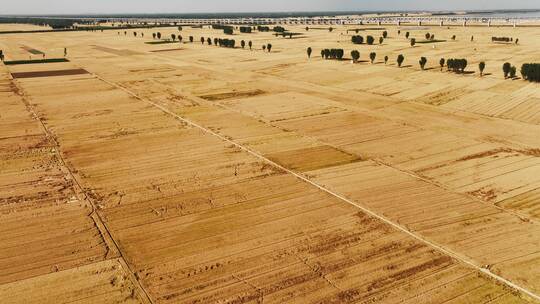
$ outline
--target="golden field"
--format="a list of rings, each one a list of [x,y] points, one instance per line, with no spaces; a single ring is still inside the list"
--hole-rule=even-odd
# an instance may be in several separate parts
[[[67,47],[69,63],[0,65],[0,300],[9,303],[538,303],[540,286],[540,84],[503,78],[502,64],[507,61],[519,68],[524,63],[539,62],[540,27],[405,27],[385,26],[334,26],[332,33],[322,27],[284,26],[303,35],[290,39],[259,32],[229,36],[210,28],[167,28],[121,31],[18,34],[0,36],[0,47],[8,60],[42,59],[28,50],[38,50],[48,58],[62,58]],[[353,49],[361,52],[360,62],[321,60],[320,51],[325,48],[343,48],[347,59]],[[439,58],[467,58],[467,74],[455,74],[439,68]],[[348,29],[361,28],[358,34],[375,36],[376,45],[352,45]],[[200,37],[236,39],[235,49],[200,44]],[[183,36],[183,43],[146,44],[158,30],[167,39],[172,33]],[[407,31],[420,42],[427,31],[446,42],[411,45],[404,36]],[[492,44],[491,36],[519,37],[519,44]],[[253,41],[253,50],[240,48],[240,40]],[[418,61],[422,55],[428,59],[427,70],[421,70]],[[477,71],[480,60],[487,64],[482,78]],[[377,44],[383,28],[389,33],[382,45]],[[397,67],[396,56],[405,55],[403,68]],[[368,53],[377,52],[375,63],[370,64]],[[273,47],[270,53],[260,49],[269,42]],[[0,25],[0,30],[12,30],[16,25]],[[308,47],[314,48],[311,60],[305,55]]]

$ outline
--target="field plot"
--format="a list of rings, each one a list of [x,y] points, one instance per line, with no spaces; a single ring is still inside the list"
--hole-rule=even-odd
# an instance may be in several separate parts
[[[254,42],[253,50],[185,42],[187,37],[223,38],[222,30],[183,27],[184,43],[152,45],[152,29],[137,30],[147,38],[114,31],[8,35],[0,44],[10,59],[29,59],[22,45],[51,55],[69,47],[69,62],[6,66],[0,81],[0,222],[0,297],[14,303],[54,303],[54,298],[71,303],[536,303],[540,288],[540,156],[536,107],[538,84],[500,79],[498,59],[518,63],[535,59],[527,53],[540,45],[535,39],[523,39],[522,45],[491,45],[487,38],[497,29],[433,27],[410,32],[420,38],[427,29],[445,42],[414,47],[391,26],[390,36],[381,46],[352,45],[346,26],[331,32],[290,26],[305,35],[300,39],[280,39],[271,33],[235,34],[234,39]],[[489,56],[487,76],[457,75],[439,70],[435,57],[465,56],[473,67]],[[360,63],[305,57],[308,45],[316,50],[338,46],[361,51]],[[416,66],[417,56],[430,57],[426,72]],[[535,38],[538,28],[518,28],[520,34]],[[407,57],[403,68],[396,67],[395,58],[401,52]],[[179,33],[176,27],[159,29],[164,37]],[[373,65],[365,58],[374,49],[379,54]],[[261,51],[262,44],[273,43],[272,53]],[[476,35],[478,42],[464,42],[469,35]],[[499,34],[513,35],[513,30],[504,28]],[[381,62],[385,54],[391,55],[390,63]],[[458,41],[446,40],[456,32]]]
[[[0,285],[0,293],[4,302],[9,303],[56,303],[60,302],[69,303],[146,303],[136,291],[124,270],[122,264],[115,260],[109,260],[81,267],[2,285]]]

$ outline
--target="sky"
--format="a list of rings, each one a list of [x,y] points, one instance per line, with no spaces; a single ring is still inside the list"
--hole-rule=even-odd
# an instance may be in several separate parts
[[[540,0],[406,0],[274,0],[154,0],[150,1],[146,0],[3,0],[0,14],[105,14],[128,13],[177,13],[240,12],[275,12],[298,11],[350,11],[410,10],[420,11],[427,10],[481,10],[504,9],[540,9]]]

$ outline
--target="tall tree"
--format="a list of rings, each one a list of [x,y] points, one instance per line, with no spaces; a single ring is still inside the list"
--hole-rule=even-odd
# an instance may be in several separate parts
[[[384,40],[383,36],[382,38],[381,36],[379,39],[379,44],[382,44]]]
[[[160,32],[157,33],[157,38],[160,39],[161,39],[162,36]]]
[[[373,45],[374,41],[374,40],[373,36],[368,35],[366,38],[366,41],[368,45]]]
[[[485,68],[486,65],[485,62],[483,62],[483,61],[479,63],[479,68],[481,78],[483,76],[483,72]]]
[[[251,51],[253,44],[251,40],[250,42],[249,40],[248,45]]]
[[[445,64],[445,59],[443,58],[441,58],[439,62],[441,70],[441,72]]]
[[[420,66],[423,71],[425,68],[425,66],[427,62],[427,58],[425,57],[421,57],[421,59],[419,61]]]
[[[503,65],[503,71],[505,80],[507,77],[508,79],[508,76],[510,72],[511,68],[511,64],[509,62],[505,62]]]
[[[171,39],[172,37],[173,43],[176,39],[176,35],[175,34],[171,34]]]
[[[375,59],[376,59],[376,54],[375,52],[371,52],[369,55],[372,65],[373,64]]]
[[[152,33],[153,40],[154,39],[156,39],[156,33]]]
[[[193,44],[194,38],[193,36],[189,36],[189,40],[191,44],[192,42]]]
[[[415,38],[411,38],[410,43],[411,47],[414,47],[416,43],[416,39]]]
[[[212,45],[212,39],[211,38],[207,38],[207,43],[208,45]]]
[[[517,76],[516,75],[517,70],[515,66],[513,66],[510,68],[509,75],[511,79],[513,79]]]
[[[310,58],[312,53],[312,49],[313,48],[309,47],[308,46],[307,51],[308,58]]]
[[[205,38],[203,37],[200,38],[201,44],[204,44],[205,40]]]
[[[386,55],[384,58],[385,65],[386,65],[389,59],[388,55],[387,57]]]
[[[410,35],[410,33],[408,32],[406,32],[405,37],[408,39]]]
[[[241,45],[242,49],[244,49],[246,45],[246,42],[243,40],[241,40]]]
[[[398,54],[397,60],[398,66],[401,67],[404,61],[405,57],[401,54],[399,56]]]
[[[271,52],[272,46],[273,45],[269,43],[268,45],[267,43],[267,48],[268,52]]]
[[[360,55],[359,51],[355,50],[351,51],[351,56],[354,63],[355,63],[359,60],[360,56]]]
[[[382,36],[385,40],[386,39],[388,34],[388,32],[387,31],[383,31]]]

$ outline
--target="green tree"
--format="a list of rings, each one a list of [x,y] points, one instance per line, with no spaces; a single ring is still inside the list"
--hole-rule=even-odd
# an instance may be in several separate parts
[[[383,31],[382,36],[385,40],[386,39],[388,35],[388,32],[387,31]]]
[[[181,35],[177,35],[179,36],[177,37],[179,42],[182,42],[183,38]]]
[[[156,39],[156,33],[152,33],[153,40],[154,39]]]
[[[250,42],[249,40],[248,45],[251,51],[253,44],[251,40]]]
[[[481,78],[483,76],[483,72],[485,68],[486,65],[485,62],[483,62],[483,61],[479,63],[479,68]]]
[[[191,44],[192,42],[193,44],[194,38],[193,36],[189,36],[189,40]]]
[[[365,41],[364,40],[363,36],[357,35],[354,36],[353,35],[351,39],[352,43],[357,44],[361,44]]]
[[[441,58],[439,62],[441,68],[441,72],[445,64],[445,59],[443,58]]]
[[[505,62],[503,65],[503,71],[505,80],[507,77],[508,79],[508,76],[510,72],[511,68],[511,64],[509,62]]]
[[[387,57],[386,55],[384,58],[385,65],[386,65],[389,59],[388,55]]]
[[[527,63],[522,65],[520,71],[523,79],[528,81],[531,82],[540,82],[540,63]]]
[[[514,79],[516,77],[516,73],[517,71],[515,66],[513,66],[510,68],[509,75],[511,79]]]
[[[176,35],[175,34],[171,34],[171,39],[172,37],[173,43],[176,39]]]
[[[269,43],[268,45],[267,43],[267,48],[268,52],[271,52],[272,46],[273,45]]]
[[[207,43],[208,45],[212,45],[212,39],[211,38],[207,38]]]
[[[384,40],[383,36],[382,38],[381,36],[379,39],[379,44],[382,44]]]
[[[421,57],[421,59],[419,61],[420,66],[423,71],[425,68],[425,66],[427,62],[427,58],[425,57]]]
[[[426,33],[425,36],[426,40],[429,40],[431,36],[431,34],[430,33]]]
[[[416,43],[416,39],[415,38],[411,38],[410,43],[411,47],[414,47]]]
[[[243,40],[241,40],[241,45],[242,49],[244,49],[246,45],[246,42]]]
[[[375,52],[371,52],[369,55],[371,63],[373,64],[376,58],[376,54]]]
[[[201,44],[204,44],[205,40],[205,38],[203,37],[200,38]]]
[[[401,67],[404,61],[405,57],[401,54],[399,56],[398,54],[397,60],[398,66]]]
[[[308,58],[310,58],[312,53],[312,49],[313,48],[309,47],[308,46],[307,51]]]
[[[408,39],[410,35],[410,33],[408,32],[406,32],[405,37]]]
[[[373,45],[374,41],[374,40],[373,36],[367,36],[366,39],[367,44],[369,45]]]
[[[359,60],[360,56],[360,55],[359,51],[355,50],[351,51],[351,56],[354,63],[355,63]]]
[[[162,36],[160,32],[157,33],[157,38],[160,39],[161,39]]]

